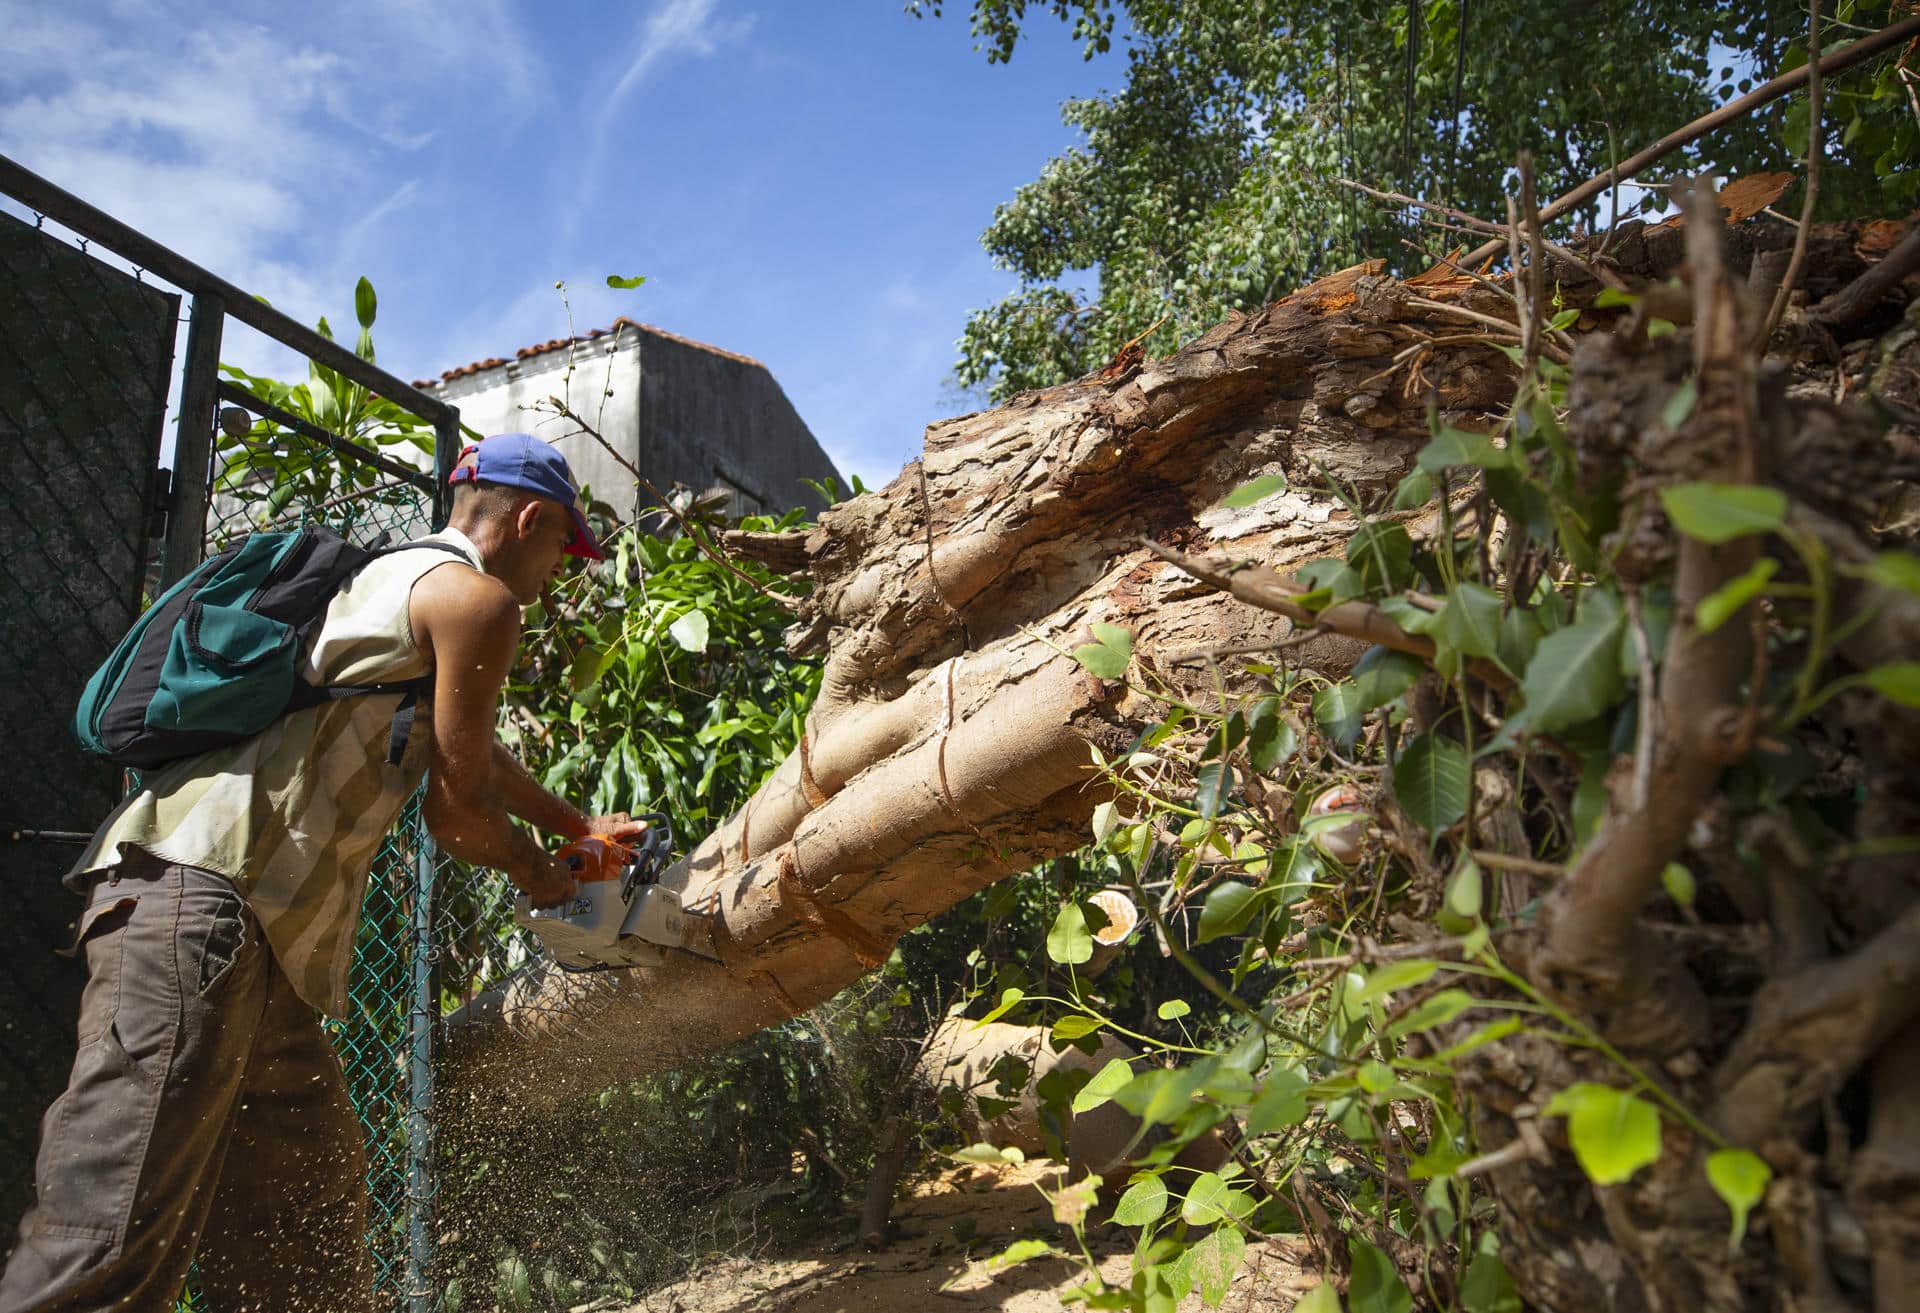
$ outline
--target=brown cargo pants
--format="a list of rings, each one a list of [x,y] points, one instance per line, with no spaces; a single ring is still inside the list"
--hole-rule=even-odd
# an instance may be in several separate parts
[[[212,1309],[354,1313],[371,1305],[371,1269],[365,1241],[364,1148],[340,1068],[313,1009],[298,998],[264,942],[253,914],[230,882],[212,873],[139,855],[93,889],[76,938],[89,969],[78,1026],[79,1046],[67,1090],[44,1115],[36,1174],[37,1196],[0,1283],[0,1313],[166,1313],[197,1256],[203,1293]]]

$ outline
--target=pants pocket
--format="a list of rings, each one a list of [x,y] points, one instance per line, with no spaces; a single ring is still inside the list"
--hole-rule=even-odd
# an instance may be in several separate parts
[[[208,920],[199,950],[198,993],[202,999],[210,997],[229,976],[248,942],[247,919],[244,905],[236,898],[230,907],[224,907]]]

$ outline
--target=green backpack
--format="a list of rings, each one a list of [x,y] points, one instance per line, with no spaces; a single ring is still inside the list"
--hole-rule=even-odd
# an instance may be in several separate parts
[[[143,770],[253,737],[285,714],[334,699],[373,693],[401,693],[387,758],[396,764],[405,749],[418,696],[431,688],[432,676],[392,684],[318,687],[299,677],[298,664],[306,640],[338,590],[358,569],[379,556],[410,549],[437,549],[465,561],[469,558],[447,542],[411,542],[370,549],[356,546],[321,525],[296,530],[255,533],[203,563],[150,606],[88,681],[75,714],[73,729],[83,749],[119,765]]]

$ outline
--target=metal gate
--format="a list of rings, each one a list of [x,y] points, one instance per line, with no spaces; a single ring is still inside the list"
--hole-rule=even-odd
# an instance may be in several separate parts
[[[0,191],[32,216],[30,224],[0,212],[0,650],[0,729],[9,735],[1,820],[0,987],[11,995],[0,1017],[0,1097],[9,1111],[0,1130],[0,1250],[8,1249],[29,1196],[39,1113],[64,1084],[71,1057],[81,971],[55,955],[77,909],[57,878],[121,792],[114,772],[82,757],[65,725],[81,684],[150,597],[199,563],[208,547],[252,529],[324,521],[356,541],[408,536],[444,524],[446,476],[460,444],[457,413],[0,155]],[[384,1304],[422,1313],[438,1305],[433,1278],[433,1048],[441,1010],[436,886],[456,869],[442,860],[420,821],[417,797],[384,844],[369,881],[350,981],[350,1017],[331,1026],[367,1140],[372,1249]],[[425,470],[323,429],[218,377],[222,333],[233,320],[259,331],[416,416],[434,431],[434,464]],[[157,465],[182,296],[190,303],[171,479]],[[459,870],[455,888],[496,908],[495,876]],[[89,243],[134,266],[127,274],[90,254]],[[290,467],[323,477],[271,482]],[[39,230],[51,220],[73,240]]]

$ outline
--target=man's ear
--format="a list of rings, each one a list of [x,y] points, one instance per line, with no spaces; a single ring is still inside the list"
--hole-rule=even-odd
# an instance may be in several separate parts
[[[530,539],[538,533],[540,517],[545,510],[544,504],[537,498],[529,498],[519,507],[514,516],[515,538],[524,541]]]

